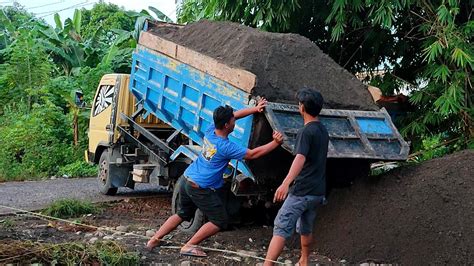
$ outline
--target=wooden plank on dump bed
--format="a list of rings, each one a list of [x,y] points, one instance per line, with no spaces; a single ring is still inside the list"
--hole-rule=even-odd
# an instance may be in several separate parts
[[[148,32],[142,32],[140,37],[139,44],[156,51],[176,59],[195,68],[215,77],[228,83],[250,94],[256,83],[256,76],[252,73],[248,71],[231,67],[219,62],[213,58],[160,37]]]
[[[139,44],[169,56],[173,58],[176,58],[177,52],[177,46],[179,46],[175,43],[159,37],[150,33],[142,31],[140,35],[139,42]]]

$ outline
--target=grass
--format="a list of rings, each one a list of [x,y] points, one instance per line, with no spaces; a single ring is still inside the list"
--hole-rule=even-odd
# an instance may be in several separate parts
[[[79,217],[84,214],[97,213],[100,209],[89,202],[72,199],[63,199],[54,202],[42,212],[43,214],[59,218],[68,218]]]
[[[33,169],[33,167],[31,171],[25,171],[24,167],[20,165],[14,165],[12,166],[8,165],[9,169],[5,169],[5,166],[2,166],[2,160],[0,157],[0,183],[4,182],[23,181],[28,180],[35,181],[47,179],[54,175],[55,176],[62,177],[62,176],[74,178],[88,177],[92,177],[97,176],[98,170],[98,166],[89,164],[82,159],[63,166],[59,166],[55,169],[45,172],[40,172]]]
[[[58,172],[59,176],[61,176],[65,175],[71,177],[87,177],[96,176],[98,171],[98,166],[96,165],[91,165],[84,161],[76,161],[76,162],[60,167],[59,171]]]
[[[15,224],[13,220],[9,218],[5,218],[7,219],[0,220],[0,224],[3,229],[7,229],[12,228]]]
[[[140,259],[139,255],[134,252],[129,252],[117,242],[111,241],[99,241],[92,244],[88,244],[76,242],[70,242],[57,244],[51,243],[43,243],[27,241],[0,241],[0,264],[5,263],[10,263],[22,265],[33,264],[37,263],[41,264],[62,265],[139,265]]]

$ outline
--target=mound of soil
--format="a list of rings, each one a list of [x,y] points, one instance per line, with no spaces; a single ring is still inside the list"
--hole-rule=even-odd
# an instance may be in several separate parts
[[[317,219],[315,233],[318,252],[326,255],[340,258],[355,263],[371,260],[416,265],[434,264],[465,265],[474,262],[474,150],[466,150],[445,157],[428,161],[418,165],[401,168],[377,178],[361,180],[349,189],[334,190],[329,199],[329,204],[321,209],[321,213]]]
[[[296,34],[269,33],[235,23],[203,20],[180,28],[158,28],[153,30],[157,35],[212,57],[228,65],[249,71],[257,75],[257,84],[252,94],[266,97],[269,101],[295,104],[295,92],[302,87],[309,87],[319,90],[322,94],[326,103],[325,108],[341,109],[378,110],[366,87],[350,73],[340,66],[308,39]]]

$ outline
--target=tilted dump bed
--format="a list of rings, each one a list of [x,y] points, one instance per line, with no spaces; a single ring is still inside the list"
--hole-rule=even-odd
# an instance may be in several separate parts
[[[182,154],[194,159],[199,149],[206,130],[213,120],[212,115],[215,108],[221,105],[229,105],[236,110],[245,108],[254,103],[250,93],[257,77],[250,72],[225,65],[212,58],[154,35],[144,30],[141,35],[139,45],[134,53],[129,88],[137,99],[142,102],[147,113],[151,113],[188,137],[198,145],[182,145],[173,153],[171,160]],[[327,127],[330,137],[329,158],[360,158],[376,160],[406,160],[408,153],[408,145],[402,138],[385,111],[357,111],[324,109],[321,114],[321,121]],[[283,148],[292,152],[296,131],[304,125],[295,105],[270,103],[266,112],[266,116],[272,128],[285,134],[285,141]],[[254,122],[253,115],[237,121],[235,131],[228,137],[233,141],[248,148],[251,139],[258,139],[259,135],[253,136]],[[245,162],[231,162],[246,176],[253,177],[252,171]]]

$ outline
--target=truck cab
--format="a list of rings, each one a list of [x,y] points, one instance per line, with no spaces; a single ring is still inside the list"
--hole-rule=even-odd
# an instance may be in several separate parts
[[[141,180],[133,180],[133,165],[137,168],[149,170],[156,166],[152,163],[149,163],[147,156],[140,151],[139,147],[126,140],[120,130],[129,127],[128,121],[123,117],[129,117],[133,116],[139,106],[130,91],[128,87],[130,80],[130,74],[108,74],[103,76],[99,84],[94,98],[90,115],[89,129],[88,134],[89,142],[88,149],[85,153],[86,161],[99,165],[98,182],[101,193],[108,195],[114,195],[119,187],[126,187],[133,188],[135,183]],[[163,123],[153,115],[149,114],[145,120],[142,116],[136,116],[136,124],[145,129],[152,134],[168,136],[173,130],[171,127]],[[135,137],[140,138],[139,132],[135,132]]]

